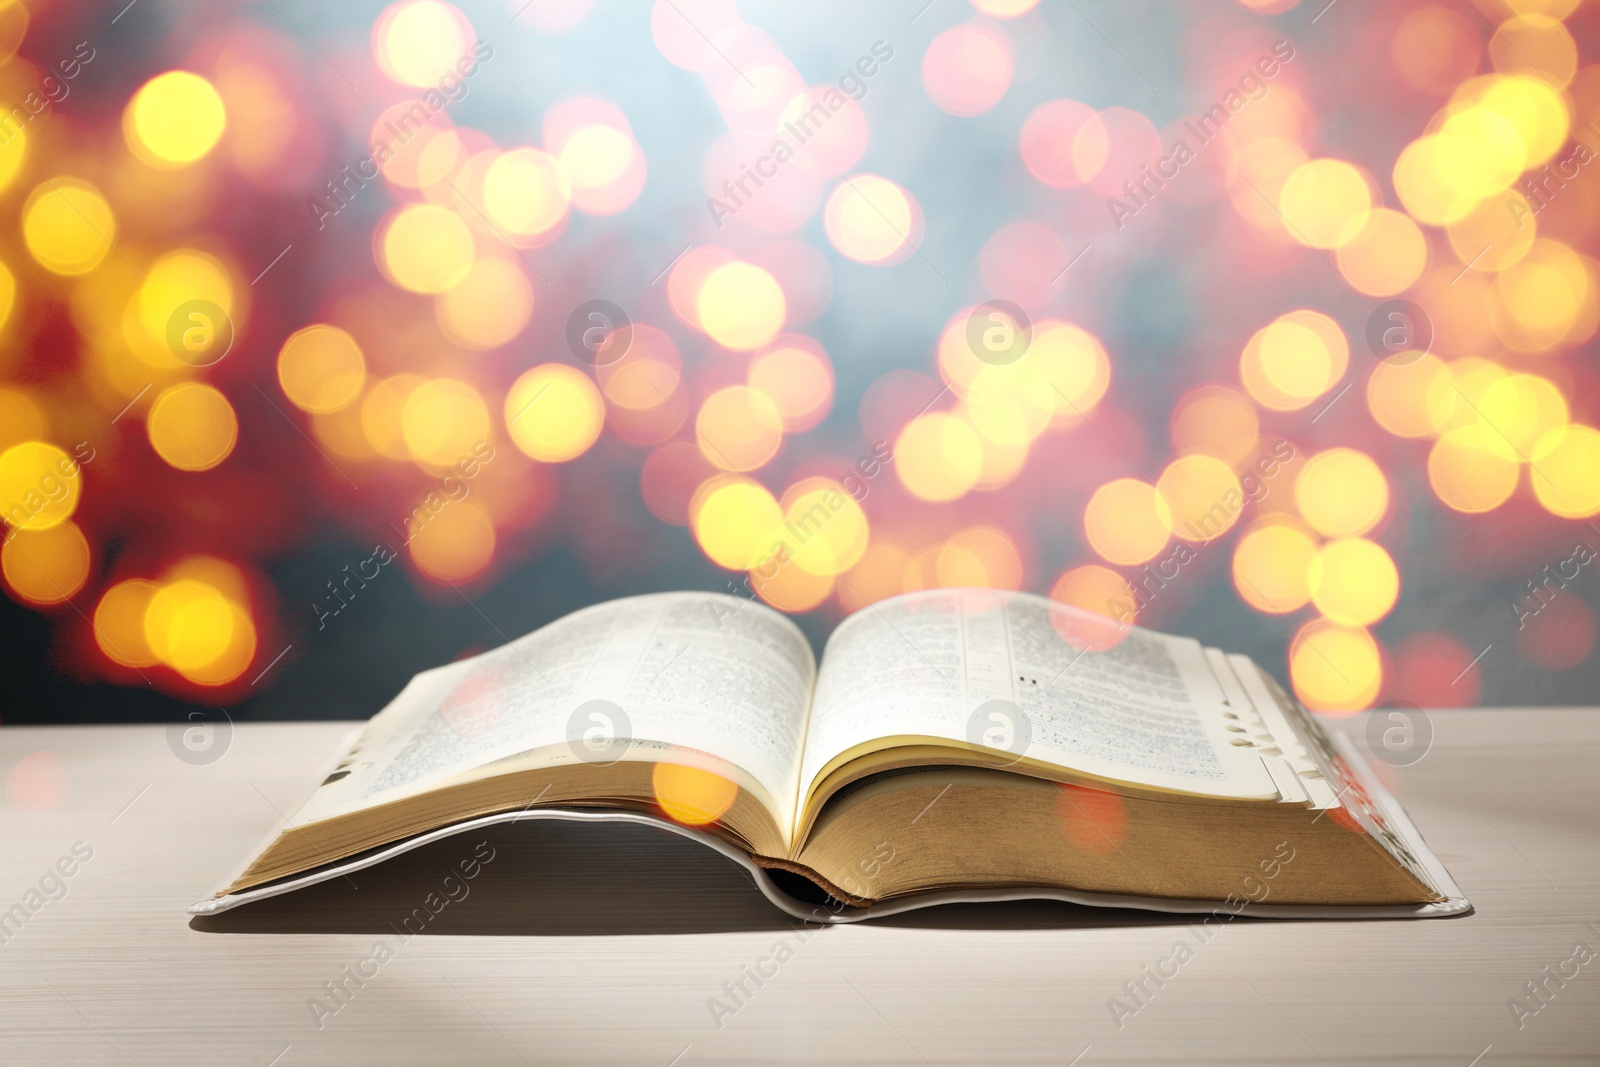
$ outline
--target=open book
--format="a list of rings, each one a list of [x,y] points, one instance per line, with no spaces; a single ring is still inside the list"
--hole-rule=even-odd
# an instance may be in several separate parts
[[[1471,909],[1408,819],[1347,743],[1337,744],[1251,660],[1077,611],[1033,594],[937,589],[874,603],[841,622],[817,663],[802,632],[780,613],[736,596],[686,592],[639,596],[585,608],[491,652],[419,674],[336,755],[325,780],[233,879],[191,911],[207,913],[341,874],[426,842],[495,822],[550,817],[652,821],[701,840],[748,867],[771,900],[795,914],[846,920],[944,901],[1042,897],[1159,909],[1288,915],[1446,915]]]

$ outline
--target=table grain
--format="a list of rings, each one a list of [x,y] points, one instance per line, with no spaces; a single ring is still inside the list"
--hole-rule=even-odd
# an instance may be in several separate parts
[[[1182,917],[1043,902],[955,906],[839,928],[807,930],[768,905],[735,866],[709,851],[652,828],[529,823],[423,848],[370,872],[209,919],[190,919],[184,908],[213,890],[306,794],[348,723],[240,724],[199,754],[162,725],[0,729],[0,768],[8,785],[0,817],[0,1062],[7,1064],[238,1064],[253,1067],[419,1063],[696,1065],[701,1064],[1399,1064],[1444,1067],[1600,1063],[1600,957],[1574,964],[1576,944],[1600,954],[1600,708],[1460,710],[1432,712],[1432,749],[1411,767],[1378,767],[1478,910],[1467,918],[1421,921],[1232,921],[1205,942]],[[1126,992],[1183,940],[1192,950],[1175,973],[1135,1002]],[[1337,725],[1363,736],[1364,716]],[[1527,982],[1542,981],[1543,1002],[1530,997]]]

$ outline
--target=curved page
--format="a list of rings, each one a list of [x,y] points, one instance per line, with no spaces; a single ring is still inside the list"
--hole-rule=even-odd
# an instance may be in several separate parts
[[[976,743],[1099,777],[1181,793],[1234,798],[1276,798],[1280,795],[1259,756],[1231,744],[1223,692],[1198,642],[1116,624],[1030,594],[972,590],[937,590],[889,599],[855,613],[833,633],[822,660],[803,762],[802,781],[808,791],[844,757],[896,738],[935,737],[962,745]]]
[[[370,724],[345,766],[349,774],[322,787],[292,821],[301,824],[422,791],[511,756],[547,748],[552,763],[660,757],[662,743],[709,754],[745,772],[766,795],[764,799],[787,835],[807,708],[815,672],[809,645],[795,625],[769,608],[722,594],[668,593],[627,598],[584,609],[491,652],[419,675]]]

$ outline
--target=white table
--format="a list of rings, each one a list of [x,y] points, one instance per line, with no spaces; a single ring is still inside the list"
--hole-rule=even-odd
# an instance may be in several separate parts
[[[0,771],[12,776],[1,818],[0,911],[19,903],[26,917],[0,929],[0,1062],[7,1064],[541,1064],[1035,1064],[1182,1063],[1497,1065],[1600,1062],[1600,954],[1518,1027],[1507,1002],[1583,943],[1600,952],[1600,709],[1435,712],[1435,745],[1419,763],[1385,776],[1478,910],[1464,919],[1405,922],[1232,922],[1118,1029],[1107,1002],[1190,931],[1178,917],[1043,903],[955,907],[809,933],[769,906],[727,860],[652,828],[518,824],[494,835],[495,859],[416,936],[402,942],[391,928],[423,903],[471,848],[460,840],[427,847],[371,873],[203,921],[185,915],[299,801],[348,723],[238,725],[222,758],[204,766],[177,759],[161,726],[0,729]],[[707,1003],[782,942],[794,953],[718,1028]],[[348,968],[373,975],[319,1021],[309,1004]],[[377,942],[399,946],[391,960],[370,963]],[[65,858],[64,896],[46,874]]]

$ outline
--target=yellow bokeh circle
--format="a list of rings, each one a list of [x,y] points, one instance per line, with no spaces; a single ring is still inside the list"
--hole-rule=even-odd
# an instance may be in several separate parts
[[[69,520],[43,529],[23,529],[11,532],[0,550],[0,569],[10,590],[23,600],[42,605],[52,605],[65,601],[80,590],[88,579],[91,559],[90,546],[79,527]]]
[[[733,261],[717,267],[707,275],[697,294],[696,308],[700,324],[711,337],[724,347],[738,351],[752,351],[766,345],[782,330],[787,316],[787,306],[783,291],[774,277],[761,267],[740,261]]]
[[[1566,425],[1569,412],[1566,400],[1554,383],[1540,376],[1526,373],[1513,373],[1494,381],[1484,389],[1476,404],[1478,417],[1493,429],[1503,445],[1506,457],[1528,461],[1536,458],[1537,444],[1545,435]]]
[[[1427,262],[1427,241],[1416,223],[1406,214],[1386,208],[1376,208],[1369,213],[1363,226],[1351,239],[1338,247],[1336,257],[1340,273],[1355,291],[1371,296],[1391,296],[1407,289],[1420,277]]]
[[[782,417],[776,405],[761,390],[741,385],[733,385],[717,391],[706,398],[695,418],[696,440],[702,454],[715,466],[734,471],[754,470],[766,464],[777,453],[783,438]]]
[[[982,366],[968,385],[964,405],[969,421],[987,442],[1005,446],[1027,445],[1048,428],[1061,402],[1044,367],[1039,363],[1025,359],[1006,366]]]
[[[402,84],[419,88],[437,88],[445,76],[458,74],[455,65],[470,49],[470,25],[455,6],[435,0],[415,0],[415,2],[393,4],[382,13],[373,29],[373,49],[380,68],[392,79]]]
[[[432,204],[416,204],[401,209],[380,232],[380,264],[396,286],[415,292],[432,294],[443,293],[460,283],[468,274],[474,259],[474,241],[470,230],[459,216],[446,208]]]
[[[1369,626],[1390,612],[1398,597],[1400,584],[1398,569],[1382,545],[1363,538],[1354,537],[1332,541],[1321,548],[1312,560],[1307,572],[1307,584],[1317,610],[1333,621],[1353,626]]]
[[[140,159],[154,166],[171,167],[187,165],[204,157],[213,149],[225,130],[227,118],[223,99],[209,81],[198,75],[184,70],[172,70],[150,79],[131,97],[124,116],[124,135],[129,146]]]
[[[1141,564],[1155,557],[1167,544],[1172,530],[1172,512],[1155,486],[1133,478],[1122,478],[1105,484],[1095,491],[1086,506],[1083,520],[1085,533],[1090,545],[1107,561],[1117,565],[1130,566]]]
[[[1507,456],[1503,440],[1493,429],[1479,422],[1450,429],[1434,443],[1427,460],[1428,481],[1440,500],[1454,510],[1469,513],[1485,512],[1497,508],[1511,496],[1519,479],[1521,464],[1516,460]]]
[[[1264,613],[1286,614],[1299,609],[1311,598],[1307,572],[1317,552],[1316,540],[1308,531],[1292,521],[1267,520],[1255,525],[1241,537],[1235,547],[1232,563],[1232,577],[1240,597],[1253,608]]]
[[[656,763],[652,772],[652,788],[657,802],[665,814],[677,822],[693,826],[707,825],[714,822],[727,812],[737,796],[738,786],[732,779],[732,771],[722,774],[701,767],[669,762]]]
[[[723,475],[702,488],[691,505],[691,524],[697,543],[712,561],[731,570],[745,570],[770,561],[782,537],[783,516],[777,500],[762,486],[737,476]]]
[[[1389,501],[1388,482],[1380,467],[1366,454],[1351,448],[1337,447],[1312,456],[1298,475],[1294,489],[1296,507],[1309,524],[1324,536],[1343,537],[1361,534],[1373,528],[1386,513]]]
[[[409,539],[408,548],[413,562],[423,574],[439,582],[465,582],[477,577],[484,572],[492,561],[497,542],[495,529],[489,516],[471,501],[462,501],[437,512]]]
[[[493,221],[520,245],[536,242],[565,219],[571,200],[571,188],[566,176],[554,158],[535,148],[521,148],[498,155],[488,167],[483,178],[484,210]]]
[[[162,370],[174,369],[180,362],[195,366],[208,366],[227,355],[243,314],[236,306],[234,282],[227,267],[213,255],[189,247],[164,254],[148,267],[134,301],[133,314],[124,318],[124,336],[141,360]]]
[[[1399,353],[1393,360],[1382,360],[1373,368],[1366,387],[1368,409],[1376,421],[1389,432],[1401,437],[1418,438],[1431,436],[1443,428],[1429,405],[1430,387],[1435,380],[1449,377],[1450,371],[1444,362],[1430,353]]]
[[[908,251],[915,237],[916,211],[908,193],[895,182],[874,174],[858,174],[841,182],[830,195],[824,207],[824,228],[832,244],[845,256],[864,264],[876,264],[895,261]]]
[[[233,642],[237,616],[234,604],[219,590],[210,584],[196,579],[184,578],[162,586],[151,598],[145,614],[144,633],[146,642],[159,661],[185,674],[208,667],[226,654]]]
[[[533,288],[519,268],[502,258],[484,257],[474,262],[462,280],[437,298],[436,316],[441,327],[452,340],[468,348],[482,350],[498,348],[515,338],[531,320],[535,304]]]
[[[1379,695],[1383,678],[1382,654],[1376,642],[1366,630],[1318,619],[1308,623],[1298,631],[1291,645],[1289,663],[1291,680],[1297,696],[1311,710],[1333,713],[1352,713],[1368,707]]]
[[[42,530],[70,519],[79,502],[82,486],[80,467],[66,452],[54,445],[30,439],[0,452],[0,518],[17,530]]]
[[[605,408],[600,392],[591,379],[574,368],[561,364],[545,364],[527,371],[515,381],[506,397],[505,416],[510,436],[519,449],[535,460],[552,463],[568,461],[582,454],[597,440],[604,425]]]
[[[1240,358],[1241,381],[1252,398],[1263,406],[1281,411],[1300,410],[1326,392],[1342,378],[1348,366],[1349,342],[1336,322],[1324,314],[1306,309],[1287,312],[1256,332],[1245,345]]]
[[[1526,152],[1526,167],[1532,169],[1551,159],[1566,143],[1573,118],[1563,94],[1541,75],[1490,76],[1474,79],[1459,88],[1452,101],[1452,107],[1474,105],[1495,113],[1509,121],[1517,131]],[[1508,208],[1510,203],[1501,203],[1502,209]]]
[[[1172,530],[1177,537],[1193,542],[1205,542],[1219,536],[1233,526],[1243,509],[1244,501],[1239,480],[1228,464],[1212,456],[1198,453],[1179,458],[1167,466],[1157,480],[1156,487],[1170,511]]]
[[[185,382],[165,389],[152,404],[146,420],[147,435],[153,448],[168,464],[180,470],[195,472],[209,470],[224,461],[233,450],[238,434],[238,422],[232,405],[220,391],[205,383]]]
[[[1260,420],[1254,405],[1244,396],[1227,386],[1205,385],[1186,393],[1176,404],[1171,421],[1171,433],[1174,446],[1180,455],[1207,454],[1236,465],[1250,458],[1259,438]]]
[[[489,439],[491,431],[491,417],[483,398],[471,385],[455,379],[441,378],[426,381],[411,391],[402,405],[400,415],[401,432],[409,453],[417,461],[441,468],[450,467],[470,457],[476,445]]]
[[[146,667],[155,665],[159,660],[146,638],[144,624],[150,602],[161,587],[156,582],[135,578],[121,581],[106,590],[94,612],[93,629],[97,643],[108,658],[123,666]]]
[[[1302,164],[1289,175],[1279,194],[1279,207],[1290,235],[1302,243],[1321,249],[1335,249],[1354,239],[1366,223],[1372,205],[1371,192],[1365,176],[1352,164],[1337,159],[1315,159]]]
[[[858,562],[867,548],[869,537],[868,519],[860,504],[848,494],[842,485],[828,478],[806,478],[790,487],[780,502],[785,518],[784,541],[788,548],[789,559],[799,568],[818,576],[834,576],[848,570]]]
[[[332,325],[314,324],[296,331],[285,340],[278,357],[277,371],[280,384],[289,400],[302,410],[315,413],[328,413],[342,409],[357,398],[365,382],[365,361],[359,345],[349,333]]]
[[[915,417],[901,432],[894,447],[894,467],[901,482],[914,496],[927,501],[942,502],[956,499],[966,494],[976,483],[982,471],[984,447],[978,435],[966,421],[953,414],[934,412]]]
[[[115,218],[110,206],[98,189],[87,182],[68,177],[46,179],[32,191],[22,209],[23,236],[30,252],[41,265],[52,272],[65,275],[83,274],[98,266],[112,246],[116,231]]]
[[[1536,76],[1558,86],[1565,86],[1572,81],[1580,61],[1579,49],[1572,35],[1559,19],[1536,13],[1517,16],[1501,24],[1489,42],[1488,50],[1495,68],[1503,74],[1512,75]]]
[[[1552,514],[1569,519],[1585,519],[1600,513],[1600,432],[1586,425],[1568,424],[1550,430],[1534,445],[1530,482],[1541,505]]]

